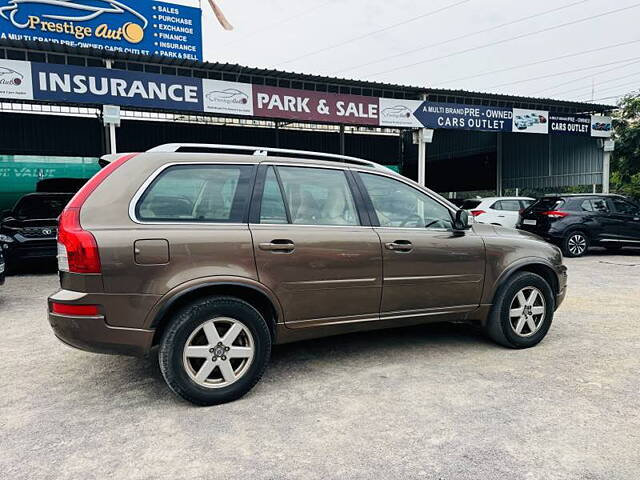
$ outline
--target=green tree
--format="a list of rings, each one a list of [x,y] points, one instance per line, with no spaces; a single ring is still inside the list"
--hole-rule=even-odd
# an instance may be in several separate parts
[[[612,168],[611,184],[613,191],[640,199],[640,93],[625,96],[619,103],[619,108],[614,117],[616,149],[612,157],[611,170]]]

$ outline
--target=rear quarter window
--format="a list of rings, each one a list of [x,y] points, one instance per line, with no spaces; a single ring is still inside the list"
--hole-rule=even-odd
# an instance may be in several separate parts
[[[152,182],[136,204],[135,212],[138,220],[151,222],[222,223],[241,223],[245,220],[253,168],[252,166],[239,165],[181,165],[167,168]]]

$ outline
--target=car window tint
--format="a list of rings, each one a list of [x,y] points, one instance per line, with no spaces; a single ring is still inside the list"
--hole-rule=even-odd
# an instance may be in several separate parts
[[[448,209],[428,196],[402,182],[386,177],[370,174],[360,174],[371,199],[381,227],[403,227],[441,229],[449,229],[453,227],[452,217]]]
[[[598,198],[596,199],[591,199],[591,203],[592,205],[593,211],[604,213],[610,212],[607,203],[605,199]]]
[[[501,201],[498,201],[494,203],[490,208],[496,210],[503,210],[502,203]]]
[[[273,167],[269,167],[266,177],[260,212],[260,223],[271,224],[287,224],[288,222],[285,205],[277,178]]]
[[[521,207],[524,209],[525,209],[531,206],[534,202],[533,200],[520,200]]]
[[[584,211],[588,211],[590,212],[594,211],[593,206],[591,200],[584,200],[581,205],[581,209]]]
[[[482,200],[465,200],[462,204],[461,208],[467,210],[471,210],[476,208],[480,205],[481,201]]]
[[[340,170],[299,167],[278,167],[278,168],[293,224],[304,225],[317,225],[354,226],[360,224],[354,201],[344,172]]]
[[[144,221],[163,221],[229,223],[237,223],[242,222],[248,197],[252,166],[202,165],[185,165],[171,167],[165,170],[155,179],[139,201],[136,207],[137,218]]]
[[[638,215],[639,211],[638,207],[628,202],[621,199],[613,198],[612,202],[617,213],[629,215]]]

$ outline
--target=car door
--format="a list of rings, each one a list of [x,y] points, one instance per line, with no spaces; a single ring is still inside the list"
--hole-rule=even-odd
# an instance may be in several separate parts
[[[611,216],[618,224],[619,234],[618,239],[624,242],[633,243],[640,243],[640,208],[636,205],[622,198],[612,197],[610,201],[612,207]]]
[[[381,319],[427,317],[439,314],[470,311],[478,307],[482,293],[485,268],[485,249],[483,240],[471,230],[457,232],[453,230],[452,211],[439,201],[398,178],[381,173],[357,172],[359,182],[382,244],[384,277],[381,310]]]
[[[361,219],[354,194],[359,195],[352,185],[350,174],[343,169],[285,165],[264,165],[260,167],[252,208],[250,229],[252,233],[259,280],[274,292],[283,307],[287,328],[300,328],[349,322],[378,320],[382,283],[382,262],[379,238],[371,226]]]

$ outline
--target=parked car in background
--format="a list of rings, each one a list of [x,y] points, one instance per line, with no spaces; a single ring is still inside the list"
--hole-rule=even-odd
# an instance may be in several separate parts
[[[560,246],[567,257],[579,257],[585,254],[590,246],[602,246],[613,252],[624,247],[640,246],[640,206],[628,199],[618,195],[590,194],[578,194],[576,195],[555,195],[545,196],[523,211],[517,228],[536,234]]]
[[[525,197],[491,197],[480,199],[469,199],[464,201],[462,208],[468,211],[472,215],[476,222],[497,225],[511,228],[515,228],[518,221],[519,213],[527,207],[534,203],[536,199]]]
[[[512,349],[536,346],[548,333],[555,311],[565,297],[567,276],[560,249],[525,232],[488,225],[468,224],[468,214],[431,191],[373,162],[337,155],[251,147],[204,145],[163,145],[143,154],[106,157],[107,166],[82,188],[60,216],[59,259],[61,289],[48,299],[49,321],[56,335],[69,345],[93,352],[145,355],[157,344],[161,372],[172,391],[195,404],[210,405],[231,401],[244,395],[259,381],[267,365],[272,344],[361,331],[440,321],[476,321],[495,342]]]
[[[2,213],[0,220],[0,247],[4,252],[7,269],[12,270],[23,262],[28,261],[55,260],[57,253],[56,241],[57,229],[57,219],[73,195],[72,193],[34,193],[23,196],[16,204],[13,209]]]

